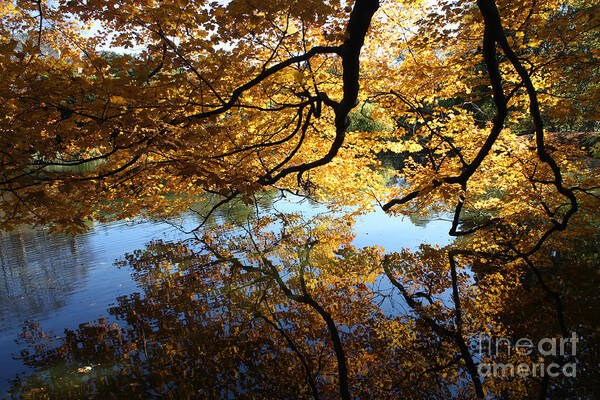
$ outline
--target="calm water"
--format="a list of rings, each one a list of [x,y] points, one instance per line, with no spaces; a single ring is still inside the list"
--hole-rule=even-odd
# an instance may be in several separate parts
[[[111,223],[93,225],[89,231],[76,237],[50,234],[47,229],[23,229],[9,233],[0,233],[0,361],[0,395],[4,396],[9,386],[9,380],[26,370],[19,360],[12,358],[22,349],[15,341],[25,322],[31,320],[38,322],[45,331],[63,332],[67,328],[74,329],[81,323],[108,316],[107,308],[115,304],[116,298],[139,291],[127,268],[118,268],[114,262],[133,250],[140,249],[153,239],[174,240],[189,237],[171,224],[163,222],[141,221],[131,222],[120,221]],[[449,221],[434,220],[415,224],[408,219],[390,217],[379,211],[361,217],[356,227],[355,247],[378,245],[389,251],[417,247],[420,243],[443,244],[450,242],[448,237]],[[280,211],[301,211],[307,216],[324,211],[323,207],[290,197],[262,207],[265,213],[273,206]],[[192,228],[197,222],[197,215],[190,213],[178,220],[176,224]],[[228,217],[224,213],[216,217],[214,223],[219,223]]]

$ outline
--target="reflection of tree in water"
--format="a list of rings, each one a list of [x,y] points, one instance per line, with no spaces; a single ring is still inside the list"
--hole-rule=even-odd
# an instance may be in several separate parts
[[[23,229],[10,233],[2,233],[0,237],[0,330],[23,322],[24,315],[40,318],[48,312],[65,306],[68,295],[74,290],[76,285],[86,279],[87,269],[93,262],[93,254],[85,248],[86,234],[76,237],[60,234],[50,234],[46,229]],[[271,206],[274,196],[274,192],[266,192],[256,195],[257,207],[244,204],[241,200],[228,203],[220,207],[212,214],[208,225],[214,225],[218,220],[239,223],[253,217],[256,209],[263,211]],[[205,201],[197,204],[197,212],[202,213],[218,203],[218,196],[212,196]]]
[[[221,195],[208,193],[199,201],[194,204],[189,210],[188,216],[195,216],[199,224],[210,226],[218,225],[222,221],[233,224],[238,225],[248,220],[256,217],[258,213],[263,213],[272,209],[277,196],[276,191],[270,190],[262,191],[246,199],[240,196],[234,198],[230,200]]]
[[[427,226],[430,221],[431,223],[432,218],[430,217],[424,217],[412,214],[408,216],[412,224],[419,227],[423,228]]]
[[[133,268],[135,278],[144,289],[144,293],[121,298],[110,312],[121,321],[121,327],[101,321],[68,332],[65,339],[50,338],[48,342],[36,325],[23,330],[23,341],[30,346],[23,359],[26,364],[46,369],[48,375],[35,374],[14,386],[17,391],[46,394],[51,397],[144,398],[357,398],[462,399],[476,397],[477,385],[490,395],[508,399],[538,398],[543,395],[558,399],[593,393],[598,383],[598,325],[593,311],[600,305],[598,294],[597,251],[591,241],[586,251],[578,244],[582,231],[548,241],[550,250],[561,243],[561,254],[545,249],[525,260],[511,258],[504,254],[493,254],[486,260],[481,253],[459,247],[461,241],[449,248],[421,247],[418,251],[387,254],[376,248],[353,249],[351,223],[347,218],[332,219],[324,217],[307,224],[294,215],[282,215],[277,219],[255,221],[245,234],[234,234],[226,227],[215,227],[193,242],[172,243],[154,242],[126,257],[122,263]],[[476,339],[480,333],[513,340],[525,336],[536,342],[542,337],[560,337],[564,329],[575,330],[581,339],[576,357],[546,357],[545,362],[578,362],[577,378],[503,377],[478,378],[471,375],[470,364],[478,363]],[[519,357],[503,352],[492,357],[497,362],[535,362],[540,354]],[[392,302],[407,312],[392,314],[383,310],[384,302]],[[578,260],[569,270],[559,267],[566,260]],[[281,232],[265,229],[271,221],[279,224]],[[380,283],[387,278],[394,288]]]
[[[65,306],[65,301],[77,283],[86,278],[86,266],[91,263],[90,252],[81,249],[85,244],[85,235],[77,238],[66,235],[53,235],[44,230],[24,228],[11,233],[2,233],[0,237],[0,326],[7,327],[16,323],[21,323],[24,315],[43,315],[49,311]]]

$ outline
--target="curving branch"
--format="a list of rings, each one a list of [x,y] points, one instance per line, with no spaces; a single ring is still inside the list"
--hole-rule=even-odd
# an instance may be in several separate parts
[[[349,124],[349,119],[348,115],[358,102],[360,67],[360,53],[373,16],[379,7],[379,0],[357,0],[352,11],[346,31],[347,37],[342,46],[338,48],[338,53],[342,59],[343,99],[337,104],[324,94],[318,93],[318,97],[326,104],[332,104],[335,114],[335,124],[336,132],[334,140],[327,154],[317,160],[286,168],[272,178],[265,181],[266,184],[271,184],[294,172],[299,174],[298,180],[301,180],[301,175],[308,170],[324,165],[332,161],[344,143],[346,130]]]
[[[525,87],[528,94],[530,106],[530,114],[534,122],[537,155],[540,160],[549,166],[555,178],[542,183],[554,185],[559,193],[568,199],[570,207],[559,221],[552,217],[552,225],[524,255],[531,255],[540,249],[543,244],[554,232],[566,229],[569,220],[577,212],[578,204],[573,188],[569,188],[564,185],[560,169],[552,157],[546,150],[544,143],[544,130],[537,93],[529,74],[508,42],[501,21],[500,15],[495,0],[478,0],[477,5],[482,14],[484,20],[483,55],[493,93],[493,101],[496,107],[496,114],[492,121],[492,128],[486,140],[473,160],[465,166],[459,175],[433,180],[431,186],[427,189],[434,189],[444,184],[455,184],[460,186],[463,192],[455,209],[450,235],[457,236],[469,234],[486,227],[498,221],[493,219],[480,226],[461,232],[457,230],[464,202],[464,198],[470,177],[476,172],[496,141],[504,126],[504,122],[508,113],[508,101],[518,88]],[[521,80],[507,98],[504,92],[502,76],[499,67],[497,56],[496,43],[501,48],[504,54],[518,74]],[[389,211],[394,206],[404,204],[424,194],[424,190],[418,190],[407,194],[401,198],[393,199],[382,206],[384,211]]]

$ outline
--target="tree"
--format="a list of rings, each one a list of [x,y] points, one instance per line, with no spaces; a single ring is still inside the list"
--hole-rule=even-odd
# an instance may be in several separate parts
[[[584,9],[578,1],[543,0],[440,2],[356,0],[351,6],[339,2],[237,1],[220,3],[192,2],[71,1],[4,4],[2,11],[1,85],[0,190],[1,225],[7,229],[22,223],[53,224],[56,230],[81,231],[87,219],[105,220],[139,215],[166,216],[181,212],[206,194],[222,197],[204,216],[207,220],[218,207],[239,196],[248,204],[260,189],[272,187],[330,200],[334,207],[351,205],[368,208],[376,201],[385,211],[416,216],[431,212],[452,213],[451,235],[459,238],[453,248],[381,257],[379,275],[385,276],[419,318],[419,335],[426,329],[434,333],[432,343],[444,347],[446,356],[433,369],[457,365],[453,376],[464,376],[472,382],[471,394],[482,399],[486,392],[501,395],[506,388],[499,382],[482,380],[476,372],[466,320],[481,329],[498,323],[488,314],[513,292],[526,304],[534,304],[522,290],[526,277],[536,276],[539,291],[551,301],[560,335],[567,336],[576,324],[565,316],[562,285],[547,283],[561,274],[547,273],[548,253],[582,235],[595,220],[600,185],[598,171],[587,167],[584,150],[546,134],[545,118],[550,115],[554,126],[568,126],[574,118],[592,127],[598,119],[598,87],[587,78],[597,75],[599,6],[595,0]],[[287,299],[304,305],[314,323],[319,315],[326,325],[336,359],[339,396],[350,399],[352,380],[363,379],[348,368],[343,342],[335,332],[335,318],[301,286],[291,289],[254,245],[254,262],[262,262],[262,267],[246,265],[246,272],[261,274]],[[469,290],[456,273],[462,266],[483,267],[482,301],[462,306],[460,291]],[[403,185],[385,187],[379,154],[397,154]],[[440,294],[443,288],[453,293],[454,309],[440,308],[420,289],[410,290],[406,278],[416,287]],[[240,266],[204,241],[217,262]],[[102,48],[133,49],[127,54],[107,57]],[[531,140],[512,127],[530,123]],[[548,377],[537,385],[542,396],[550,389]],[[341,271],[325,271],[324,282],[337,279]],[[359,104],[370,124],[352,114]],[[570,93],[568,82],[582,83]],[[435,276],[438,287],[423,279]],[[347,291],[359,284],[345,282]]]
[[[579,75],[594,67],[588,60],[574,61],[580,46],[564,54],[564,47],[577,38],[561,38],[565,44],[554,52],[552,31],[578,18],[584,31],[594,30],[596,13],[547,19],[559,3],[550,1],[518,4],[487,1],[457,5],[445,2],[424,8],[414,3],[366,1],[357,1],[351,9],[334,2],[304,4],[263,2],[259,5],[237,1],[221,4],[163,2],[136,9],[128,2],[43,2],[8,4],[3,9],[2,28],[5,38],[2,63],[5,77],[2,91],[4,120],[2,190],[3,225],[9,227],[22,222],[52,223],[78,231],[86,218],[126,217],[140,213],[163,214],[178,212],[199,192],[219,193],[228,199],[253,193],[265,186],[293,187],[293,176],[304,189],[319,188],[319,195],[360,199],[360,193],[350,196],[357,181],[377,180],[372,168],[378,166],[372,151],[423,149],[428,153],[427,165],[404,174],[414,183],[411,191],[385,205],[386,210],[429,193],[429,197],[439,192],[444,201],[465,191],[498,140],[506,119],[529,114],[536,132],[536,150],[540,163],[535,179],[551,186],[571,204],[559,225],[563,228],[577,208],[575,197],[546,147],[537,86],[542,88],[548,74],[577,69]],[[413,121],[417,142],[402,140],[402,129],[372,133],[346,132],[350,112],[359,102],[376,103],[385,117]],[[459,98],[475,104],[471,88],[482,85],[481,55],[487,71],[497,112],[489,128],[478,129],[472,114],[459,106],[444,106],[443,98]],[[105,58],[100,46],[135,48],[129,56]],[[551,50],[539,54],[529,49],[540,43]],[[387,196],[376,183],[368,195]],[[165,193],[178,193],[180,201],[165,200]],[[96,163],[87,173],[75,168]],[[457,221],[465,200],[457,202]],[[41,48],[59,49],[60,57]],[[436,110],[425,116],[423,106]],[[547,21],[551,27],[536,28]],[[28,37],[17,43],[14,37]],[[505,10],[502,21],[498,9]]]

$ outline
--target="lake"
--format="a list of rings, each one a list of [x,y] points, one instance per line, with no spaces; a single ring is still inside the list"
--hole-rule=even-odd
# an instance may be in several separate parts
[[[10,385],[9,381],[17,375],[28,371],[21,361],[13,358],[23,348],[15,342],[26,321],[36,321],[45,332],[53,331],[60,335],[64,330],[77,328],[79,324],[101,318],[112,319],[106,310],[115,304],[117,298],[140,291],[128,268],[115,266],[115,261],[122,258],[125,254],[142,248],[151,241],[161,239],[167,241],[189,238],[179,227],[194,227],[198,222],[198,214],[189,213],[169,222],[142,220],[93,224],[87,232],[74,237],[61,234],[51,234],[47,228],[24,228],[0,235],[0,360],[0,392],[4,397]],[[412,221],[407,218],[389,216],[379,210],[360,217],[355,228],[356,235],[353,244],[358,247],[377,245],[391,251],[407,248],[414,248],[423,243],[444,245],[451,241],[447,233],[451,223],[445,220]],[[270,201],[262,205],[260,213],[267,213],[273,209],[286,212],[301,212],[308,217],[326,211],[324,206],[289,195],[285,198]],[[219,224],[228,219],[230,215],[221,211],[211,220],[211,224]]]

